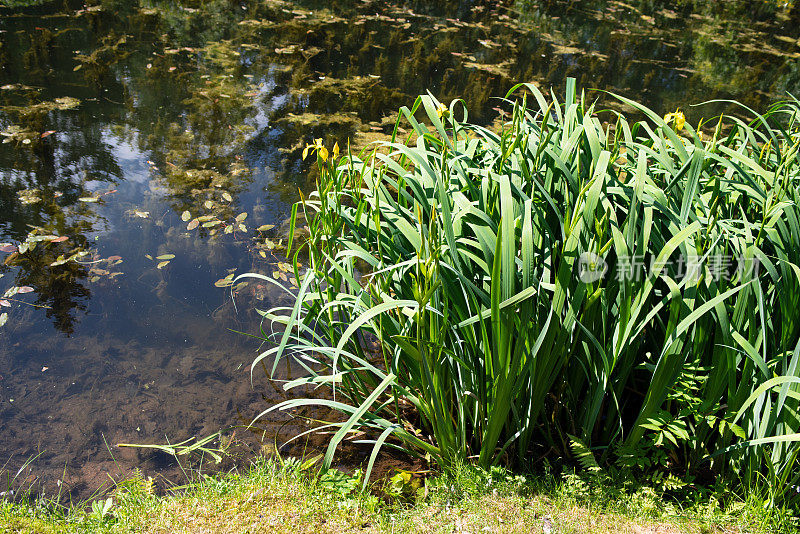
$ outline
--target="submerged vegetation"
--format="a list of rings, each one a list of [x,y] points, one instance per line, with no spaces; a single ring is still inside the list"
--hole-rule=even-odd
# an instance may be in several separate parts
[[[734,489],[766,489],[764,505],[798,509],[800,382],[800,207],[800,103],[792,98],[746,120],[722,115],[692,126],[679,110],[664,117],[625,97],[609,96],[636,110],[641,120],[598,108],[569,79],[564,97],[542,94],[535,85],[521,85],[506,96],[509,118],[496,130],[469,123],[464,101],[443,104],[424,95],[398,119],[411,133],[358,154],[325,148],[321,140],[305,149],[315,155],[320,170],[316,191],[296,205],[293,218],[307,220],[311,232],[301,253],[309,256],[294,305],[263,311],[273,345],[256,359],[273,367],[288,358],[309,373],[286,383],[284,388],[326,387],[330,397],[286,400],[263,413],[313,405],[337,410],[345,417],[317,428],[331,434],[324,462],[330,467],[337,447],[345,440],[374,444],[366,475],[382,447],[398,448],[444,468],[473,460],[486,469],[499,464],[530,471],[571,460],[592,473],[649,480],[661,491],[691,493],[714,481]]]

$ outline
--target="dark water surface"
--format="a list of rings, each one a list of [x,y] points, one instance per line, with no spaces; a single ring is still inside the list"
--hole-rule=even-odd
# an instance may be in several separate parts
[[[259,0],[236,2],[105,2],[90,8],[67,0],[31,7],[0,8],[0,182],[0,295],[15,287],[23,290],[0,300],[0,374],[0,463],[10,479],[29,457],[37,459],[16,478],[52,489],[60,479],[74,495],[83,495],[135,466],[179,480],[174,464],[152,453],[114,447],[115,443],[179,441],[245,422],[284,396],[280,385],[257,373],[251,387],[249,365],[259,349],[258,341],[230,330],[258,333],[257,307],[265,310],[291,298],[272,285],[251,283],[235,288],[235,305],[222,279],[232,273],[257,272],[282,277],[281,243],[290,206],[313,180],[301,158],[302,146],[316,137],[360,147],[391,132],[395,111],[428,89],[441,100],[464,98],[474,120],[488,123],[498,118],[497,101],[518,80],[560,89],[569,75],[585,88],[607,89],[642,101],[661,114],[681,107],[692,122],[732,108],[719,104],[688,108],[707,99],[736,98],[760,111],[790,91],[800,95],[800,24],[797,12],[766,2],[704,2],[706,11],[670,10],[667,2],[378,2],[373,0],[330,2]],[[301,428],[276,415],[261,427],[270,442],[279,428],[284,437]]]

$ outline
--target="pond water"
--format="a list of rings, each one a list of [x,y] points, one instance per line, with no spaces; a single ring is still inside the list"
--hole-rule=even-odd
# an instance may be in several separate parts
[[[260,342],[241,333],[259,334],[258,308],[267,309],[291,298],[270,284],[225,287],[232,273],[261,272],[289,282],[283,255],[289,208],[313,182],[313,168],[301,159],[303,145],[315,138],[362,147],[391,133],[397,109],[428,89],[441,100],[464,98],[473,119],[487,124],[498,118],[496,98],[520,80],[559,90],[570,75],[583,87],[610,90],[642,101],[661,114],[681,107],[691,121],[734,109],[721,103],[689,108],[705,100],[735,98],[760,111],[789,91],[800,95],[800,19],[797,9],[756,1],[704,2],[706,11],[672,10],[656,1],[426,2],[341,1],[337,3],[287,0],[148,2],[105,1],[89,7],[70,0],[25,7],[21,0],[0,3],[0,229],[0,338],[0,461],[6,479],[82,496],[135,467],[179,482],[181,475],[172,462],[146,451],[115,447],[115,443],[172,443],[245,423],[284,396],[281,384],[249,370]],[[304,427],[276,415],[258,427],[268,442]],[[249,438],[249,451],[262,446]]]

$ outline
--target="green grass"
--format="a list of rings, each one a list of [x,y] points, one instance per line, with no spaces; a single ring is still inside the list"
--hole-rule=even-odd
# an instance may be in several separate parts
[[[450,474],[427,479],[417,491],[383,491],[383,481],[376,484],[370,493],[359,492],[360,480],[345,476],[326,478],[296,462],[283,465],[273,460],[258,460],[247,472],[199,477],[194,483],[165,495],[155,495],[150,482],[139,477],[120,482],[110,494],[97,500],[101,503],[111,497],[111,506],[104,516],[83,505],[64,511],[45,500],[18,504],[0,501],[0,531],[11,533],[103,533],[298,532],[540,532],[546,524],[556,533],[653,532],[667,533],[758,532],[792,531],[786,517],[766,510],[757,501],[743,502],[720,492],[717,497],[690,502],[677,502],[666,499],[651,488],[571,475],[560,478],[549,476],[528,480],[495,469],[491,474],[472,468],[457,469]]]
[[[294,268],[300,288],[293,306],[264,311],[264,337],[273,344],[255,360],[274,368],[285,358],[305,367],[307,375],[286,383],[284,388],[327,387],[330,398],[291,399],[264,412],[316,405],[340,411],[345,419],[321,426],[332,433],[324,463],[330,465],[338,445],[355,434],[374,446],[367,473],[382,446],[396,447],[445,468],[473,460],[485,468],[501,464],[524,471],[540,468],[533,461],[579,462],[586,470],[615,476],[625,471],[669,491],[719,478],[754,492],[766,487],[768,506],[798,505],[800,418],[800,157],[800,104],[792,98],[761,113],[740,108],[751,120],[719,116],[692,127],[679,112],[665,117],[633,101],[614,95],[606,97],[635,110],[641,121],[595,107],[569,79],[564,97],[521,84],[505,96],[509,120],[493,130],[468,122],[465,102],[440,103],[427,94],[399,114],[411,134],[361,154],[331,155],[321,139],[309,146],[320,169],[316,191],[294,208],[292,225],[308,223],[308,269],[301,273],[298,250]]]

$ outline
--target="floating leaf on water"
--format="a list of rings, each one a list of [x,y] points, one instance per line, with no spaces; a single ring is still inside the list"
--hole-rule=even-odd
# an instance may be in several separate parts
[[[91,282],[96,282],[100,280],[100,277],[98,276],[93,276],[89,278],[90,283]]]
[[[90,203],[94,203],[98,202],[101,198],[92,196],[90,197],[80,197],[78,200],[82,202]]]
[[[142,218],[148,218],[150,214],[148,211],[144,211],[134,210],[134,214],[139,217]]]
[[[236,216],[236,221],[238,222],[242,222],[246,219],[248,215],[247,212],[243,212]]]
[[[192,230],[193,230],[199,226],[199,220],[197,219],[193,219],[187,226],[187,230],[191,231]]]
[[[207,200],[206,202],[205,200],[204,207],[207,209],[211,209],[215,206],[214,205],[213,201],[209,200]]]
[[[225,234],[229,234],[233,232],[233,225],[227,225],[224,230],[224,232]]]
[[[232,202],[232,196],[226,191],[222,193],[222,198],[228,202]]]
[[[280,279],[282,273],[278,270],[274,271],[273,271],[272,275],[276,280],[279,279]]]
[[[264,258],[268,257],[267,256],[265,251],[261,250],[259,252],[260,256],[262,256]]]
[[[151,260],[152,262],[153,258],[151,255],[147,254],[145,254],[145,257],[150,260]]]
[[[161,261],[161,262],[157,264],[157,269],[161,269],[169,264],[171,262],[168,260],[166,261]]]
[[[57,238],[57,236],[53,235],[39,235],[41,236],[34,235],[30,235],[26,238],[28,242],[33,242],[52,241],[52,240]]]
[[[227,287],[232,285],[233,283],[231,278],[227,277],[215,281],[214,285],[217,287]]]
[[[63,242],[69,239],[67,236],[59,236],[61,237],[56,237],[52,239],[50,239],[50,242],[55,243]]]
[[[9,301],[4,299],[2,300],[0,300],[0,307],[11,307],[11,305]]]
[[[17,251],[17,247],[15,245],[6,243],[2,243],[1,245],[0,243],[0,251],[10,253],[12,253]]]
[[[19,190],[17,194],[20,201],[23,205],[33,204],[41,201],[40,195],[40,191],[37,189],[27,189],[23,190]]]
[[[167,253],[169,254],[163,254],[156,257],[156,259],[161,260],[171,260],[175,258],[175,254],[171,254]]]
[[[18,288],[18,293],[21,294],[29,293],[34,291],[34,288],[33,288],[29,286],[22,286]]]
[[[43,132],[40,136],[40,138],[45,138],[57,132],[53,130],[51,130]]]
[[[247,227],[243,224],[239,224],[238,226],[239,230],[243,232],[247,232]]]
[[[185,222],[189,221],[191,218],[191,213],[187,210],[188,211],[184,211],[181,216],[181,220]]]
[[[8,313],[7,313],[3,312],[5,313],[0,314],[0,327],[4,326],[6,324],[8,317]]]
[[[116,255],[112,256],[109,256],[106,260],[110,262],[121,262],[122,259],[124,259],[120,256]]]
[[[205,223],[202,225],[204,228],[208,228],[216,226],[223,223],[219,220],[214,220]]]
[[[257,230],[262,232],[271,230],[272,229],[276,226],[271,224],[265,224],[267,225],[263,225],[257,228]]]

